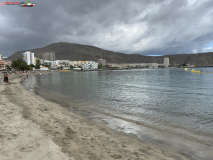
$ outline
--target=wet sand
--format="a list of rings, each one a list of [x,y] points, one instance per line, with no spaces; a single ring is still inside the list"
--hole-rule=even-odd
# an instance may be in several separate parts
[[[48,160],[57,159],[82,160],[112,160],[116,159],[129,160],[176,160],[203,159],[203,158],[179,152],[168,147],[156,143],[152,143],[138,139],[136,136],[111,129],[102,124],[75,113],[69,111],[61,105],[47,100],[26,89],[20,84],[22,78],[17,78],[14,75],[13,79],[9,77],[10,82],[7,86],[0,82],[0,144],[0,159],[27,159],[44,159]]]

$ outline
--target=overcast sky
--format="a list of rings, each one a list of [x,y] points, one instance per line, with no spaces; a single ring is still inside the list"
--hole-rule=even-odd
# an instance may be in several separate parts
[[[37,4],[35,7],[20,7],[17,5],[0,5],[0,54],[6,57],[18,51],[40,48],[52,43],[63,42],[76,43],[95,46],[103,49],[130,54],[135,53],[146,55],[161,55],[187,53],[186,54],[213,51],[213,0],[62,0],[35,0],[29,2]],[[1,3],[5,1],[0,0]]]

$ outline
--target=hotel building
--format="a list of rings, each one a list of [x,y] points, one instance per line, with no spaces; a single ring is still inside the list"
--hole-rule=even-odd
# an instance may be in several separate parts
[[[29,52],[31,51],[27,51],[22,54],[23,58],[22,56],[23,62],[24,60],[27,64],[28,65],[32,64],[35,65],[34,58],[34,53]]]
[[[93,61],[88,62],[90,63],[83,63],[82,65],[82,69],[85,70],[94,70],[98,69],[98,63]]]
[[[164,60],[164,66],[166,69],[169,65],[169,58],[165,57]]]

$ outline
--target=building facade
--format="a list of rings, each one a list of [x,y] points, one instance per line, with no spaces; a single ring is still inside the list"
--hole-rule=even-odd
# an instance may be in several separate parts
[[[169,58],[165,57],[164,60],[164,66],[166,69],[169,65]]]
[[[12,62],[11,60],[0,60],[0,70],[2,70],[6,69],[7,64],[9,66],[11,66]]]
[[[82,66],[83,63],[89,63],[91,61],[70,61],[70,65],[74,66],[72,67],[77,67]]]
[[[34,57],[34,65],[36,65],[37,61],[37,57]]]
[[[148,63],[148,67],[151,68],[158,68],[158,63]]]
[[[98,63],[93,61],[88,62],[90,63],[83,63],[82,65],[82,69],[85,70],[94,70],[98,69]]]
[[[132,68],[130,67],[137,68],[158,68],[158,63],[126,63],[122,64],[117,64],[112,66],[112,67],[125,68]]]
[[[104,59],[98,59],[98,65],[102,64],[101,65],[103,66],[106,65],[106,60]]]
[[[0,56],[0,60],[3,60],[3,56],[1,54]]]
[[[27,64],[28,65],[32,64],[35,65],[34,60],[34,53],[29,52],[31,51],[27,51],[23,53],[22,54],[22,58]]]
[[[70,66],[70,60],[56,60],[56,65],[59,66]]]
[[[55,61],[55,53],[53,52],[45,52],[47,53],[42,52],[41,55],[41,57],[40,58],[44,60]]]
[[[43,63],[41,64],[49,65],[53,68],[57,68],[62,66],[65,67],[69,67],[70,65],[70,61],[68,60],[54,60],[56,61],[43,60]]]
[[[51,67],[57,67],[56,63],[58,62],[54,61],[45,60],[44,59],[43,64],[48,65],[50,64]]]

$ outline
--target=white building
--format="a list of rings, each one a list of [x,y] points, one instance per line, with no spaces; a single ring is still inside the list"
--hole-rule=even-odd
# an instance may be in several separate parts
[[[101,64],[102,66],[106,65],[106,60],[104,59],[98,59],[98,64]]]
[[[164,60],[164,66],[166,69],[169,65],[169,58],[165,57]]]
[[[82,69],[85,70],[94,70],[98,69],[98,63],[96,62],[91,61],[87,63],[83,63],[82,65]]]
[[[43,64],[49,65],[49,63],[51,67],[54,68],[61,67],[61,66],[65,67],[69,67],[70,65],[70,61],[68,60],[59,60],[53,61],[45,60],[44,59]]]
[[[70,61],[70,65],[75,66],[73,67],[77,67],[82,66],[83,63],[89,63],[91,61]]]
[[[158,68],[158,63],[148,63],[148,67],[151,68]]]
[[[69,66],[70,64],[70,60],[56,60],[56,65],[59,66]]]
[[[3,56],[1,54],[0,56],[0,60],[3,60]]]
[[[57,62],[58,61],[54,61],[44,60],[43,63],[44,64],[50,65],[49,64],[53,67],[56,67],[57,65],[56,66]]]
[[[33,71],[37,71],[35,70],[42,71],[48,71],[49,70],[48,67],[43,67],[45,66],[40,65],[40,69],[35,69],[35,67],[33,67]]]
[[[29,52],[31,51],[27,51],[22,54],[24,56],[22,58],[27,64],[28,65],[32,64],[35,65],[34,58],[34,53]]]

